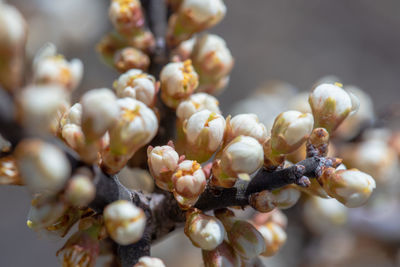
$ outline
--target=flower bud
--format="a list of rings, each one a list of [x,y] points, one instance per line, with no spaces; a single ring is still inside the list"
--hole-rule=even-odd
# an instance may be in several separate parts
[[[171,108],[176,108],[179,104],[181,102],[190,96],[194,91],[198,85],[198,75],[194,70],[190,60],[187,60],[183,62],[168,63],[162,70],[160,75],[161,87],[161,95],[162,99],[167,106]]]
[[[83,207],[88,205],[95,197],[96,190],[94,185],[89,176],[85,174],[76,174],[71,178],[65,191],[65,197],[68,203],[74,206],[79,207]]]
[[[0,160],[0,185],[22,185],[21,176],[20,178],[19,172],[16,165],[16,161],[14,157],[10,156],[5,156],[7,157],[1,157]]]
[[[307,149],[306,147],[308,157],[315,156],[324,156],[326,157],[328,153],[329,142],[329,138],[330,136],[327,130],[323,128],[315,128],[312,132],[307,142]]]
[[[81,126],[82,116],[82,105],[79,103],[77,103],[70,107],[69,110],[64,113],[60,121],[60,126],[61,128],[67,124],[74,124],[80,126]]]
[[[261,255],[264,256],[271,256],[275,255],[284,244],[286,241],[287,237],[286,233],[282,228],[282,227],[277,224],[273,222],[269,222],[264,225],[256,226],[257,229],[262,236],[264,240],[265,245],[265,249],[262,253]]]
[[[258,192],[251,195],[249,199],[249,202],[252,207],[259,212],[266,213],[272,211],[276,206],[274,203],[273,199],[273,195],[270,191],[266,190],[263,190],[265,191]]]
[[[204,162],[208,160],[214,153],[219,147],[222,142],[224,136],[225,126],[225,119],[220,115],[216,113],[212,112],[208,110],[203,110],[194,114],[185,122],[183,126],[183,130],[185,135],[186,142],[185,147],[185,154],[188,159],[195,159],[200,162]]]
[[[263,144],[267,137],[267,132],[266,128],[264,124],[259,122],[258,115],[250,113],[248,114],[240,114],[235,116],[228,121],[227,122],[226,138],[225,142],[229,142],[235,138],[241,135],[253,137],[261,143],[259,144]]]
[[[193,64],[200,78],[200,84],[208,84],[213,83],[224,77],[228,75],[233,67],[234,61],[230,51],[227,47],[225,41],[220,37],[216,35],[211,34],[207,34],[197,39],[196,44],[194,48],[192,56]]]
[[[139,258],[138,264],[137,262],[133,267],[165,267],[165,265],[161,259],[153,257],[144,256],[144,257]]]
[[[25,139],[17,145],[15,152],[15,156],[17,160],[17,165],[22,179],[29,189],[34,194],[39,193],[45,195],[56,195],[63,187],[70,174],[70,165],[66,157],[63,152],[53,145],[34,139]]]
[[[252,219],[253,223],[257,226],[260,225],[264,225],[270,222],[272,222],[278,225],[284,229],[287,227],[288,219],[284,213],[279,209],[274,209],[273,211],[266,213],[256,213],[254,217]]]
[[[223,77],[210,83],[204,83],[204,82],[201,84],[199,86],[196,90],[198,92],[204,92],[213,95],[218,95],[228,86],[230,79],[230,77],[229,76],[225,76]]]
[[[113,63],[114,61],[114,67],[121,73],[127,72],[128,70],[133,69],[140,69],[144,71],[146,71],[148,68],[150,64],[150,59],[147,54],[133,47],[127,47],[117,51],[114,56]]]
[[[320,127],[324,128],[330,132],[334,131],[351,112],[357,109],[355,102],[356,97],[351,95],[347,91],[343,90],[341,84],[337,83],[333,84],[322,84],[317,86],[309,96],[309,101],[313,114],[315,122],[315,128]]]
[[[172,58],[175,59],[175,58],[179,60],[177,61],[184,61],[191,58],[192,52],[196,42],[196,37],[193,37],[179,44],[179,46],[175,48],[172,52]]]
[[[187,210],[191,208],[195,205],[199,198],[199,195],[194,196],[190,198],[184,197],[179,194],[175,191],[173,193],[176,200],[179,206],[182,210]]]
[[[179,156],[173,147],[168,145],[164,146],[159,146],[152,148],[150,145],[147,151],[149,169],[151,173],[154,178],[157,185],[164,190],[172,191],[173,187],[171,178],[178,166]]]
[[[117,119],[118,113],[118,108],[115,95],[108,89],[104,88],[102,89],[97,89],[91,90],[87,92],[83,95],[81,99],[82,111],[82,129],[88,142],[96,140],[100,138],[105,134],[107,130],[111,128]]]
[[[139,0],[112,0],[109,9],[109,17],[112,23],[116,30],[122,34],[127,35],[131,34],[136,30],[140,28],[144,25],[144,19],[141,7],[141,4]]]
[[[218,100],[214,97],[208,94],[204,93],[197,93],[192,95],[186,100],[182,101],[177,108],[176,113],[177,117],[182,121],[191,117],[195,113],[206,109],[217,114],[222,114],[219,108],[219,104]]]
[[[298,201],[301,195],[300,191],[293,186],[287,186],[282,188],[271,191],[265,190],[258,193],[251,195],[250,200],[252,207],[261,212],[268,212],[272,210],[276,207],[283,209],[287,209],[295,205]]]
[[[214,215],[222,222],[227,232],[229,232],[233,226],[233,225],[237,220],[235,216],[234,212],[229,209],[225,208],[221,208],[223,209],[218,209],[214,211]]]
[[[172,177],[172,181],[176,192],[183,197],[188,198],[192,198],[200,195],[204,191],[206,183],[206,178],[200,164],[195,161],[185,160],[179,164],[177,169]]]
[[[213,250],[209,251],[205,250],[202,250],[203,261],[205,266],[206,267],[233,267],[240,266],[240,259],[231,246],[225,241],[223,241],[223,243]]]
[[[79,84],[82,78],[83,72],[83,66],[82,62],[78,59],[73,59],[69,62],[61,55],[57,54],[56,48],[53,44],[49,43],[44,46],[37,54],[34,59],[33,66],[34,79],[34,83],[40,85],[55,85],[63,87],[69,91],[73,91]]]
[[[103,213],[104,217],[105,226],[112,239],[116,242],[121,245],[126,245],[134,243],[140,240],[143,234],[146,224],[146,217],[142,209],[139,208],[130,202],[125,200],[119,200],[110,204],[105,208]]]
[[[54,224],[64,213],[66,209],[66,205],[63,202],[55,200],[47,200],[42,197],[35,197],[32,201],[31,207],[28,214],[27,225],[30,229],[37,230],[48,227]]]
[[[333,168],[327,168],[323,173],[322,177],[319,177],[319,181],[322,185],[324,189],[330,196],[335,198],[339,201],[346,206],[350,208],[354,208],[362,205],[366,203],[376,185],[375,180],[371,176],[356,169],[342,170],[337,171]]]
[[[237,254],[239,254],[242,258],[249,259],[256,257],[265,251],[266,249],[265,243],[263,237],[257,229],[253,225],[248,222],[240,220],[237,220],[229,231],[227,231],[229,240],[231,245]]]
[[[274,124],[271,131],[271,145],[273,150],[280,154],[287,154],[293,152],[299,148],[306,140],[312,132],[314,120],[312,115],[308,113],[303,113],[296,111],[287,111],[282,113],[275,119]]]
[[[198,247],[204,250],[213,250],[223,242],[226,233],[223,225],[217,218],[203,214],[198,210],[187,211],[186,218],[185,233],[192,242],[194,246]]]
[[[221,159],[214,163],[212,171],[214,176],[212,182],[215,185],[226,187],[232,187],[240,174],[251,174],[261,167],[263,163],[263,148],[257,140],[251,137],[245,136],[238,136],[225,147],[222,152]]]
[[[140,101],[150,107],[154,106],[158,89],[158,85],[154,77],[148,74],[144,73],[138,69],[132,69],[121,75],[114,83],[113,86],[116,92],[117,96],[121,98],[126,97],[131,97]]]

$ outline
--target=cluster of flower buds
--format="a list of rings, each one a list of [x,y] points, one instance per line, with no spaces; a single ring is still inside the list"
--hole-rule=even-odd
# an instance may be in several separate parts
[[[316,129],[318,127],[325,128],[330,134],[352,113],[357,111],[359,104],[359,100],[355,95],[344,90],[341,84],[336,83],[334,84],[320,84],[313,90],[309,97],[309,101],[314,118],[314,125]]]
[[[0,69],[0,84],[7,90],[12,91],[16,89],[21,85],[24,60],[26,39],[27,39],[27,28],[25,20],[17,9],[1,1],[0,4],[0,59],[1,64]]]
[[[146,224],[146,217],[142,209],[139,208],[130,202],[125,200],[119,200],[110,204],[105,208],[103,212],[104,220],[105,225],[108,233],[113,240],[119,244],[126,245],[134,243],[140,240],[143,234]]]
[[[144,103],[149,107],[153,107],[155,104],[157,94],[159,89],[159,85],[153,76],[145,73],[141,70],[137,69],[132,69],[121,75],[114,83],[113,86],[116,93],[119,98],[130,97],[138,100]]]
[[[160,74],[161,90],[161,96],[164,103],[169,107],[176,109],[180,102],[181,102],[189,97],[194,91],[198,85],[198,75],[195,71],[190,60],[187,60],[183,62],[176,62],[165,65]]]
[[[250,198],[250,203],[253,208],[260,212],[267,212],[271,211],[276,207],[283,209],[287,209],[294,206],[299,200],[301,195],[300,191],[296,189],[295,185],[289,185],[284,187],[270,191],[265,190],[258,193],[252,194]]]
[[[366,203],[376,186],[375,180],[371,176],[356,169],[342,170],[337,170],[333,168],[326,168],[323,173],[318,179],[323,188],[329,196],[333,197],[346,206],[350,208],[358,207]]]
[[[170,46],[173,47],[177,45],[181,42],[190,38],[194,34],[212,27],[221,21],[225,15],[226,11],[226,7],[222,0],[183,0],[183,1],[176,13],[173,13],[170,18],[168,24],[167,41]]]
[[[137,263],[132,267],[165,267],[165,265],[161,259],[153,257],[144,256],[139,259],[138,263]]]

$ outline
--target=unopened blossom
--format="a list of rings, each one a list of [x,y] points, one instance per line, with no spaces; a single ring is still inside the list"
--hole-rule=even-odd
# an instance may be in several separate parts
[[[184,61],[191,58],[192,53],[196,42],[196,37],[194,37],[180,43],[178,47],[177,47],[172,51],[173,59],[177,59],[180,61]]]
[[[120,72],[123,73],[131,69],[136,69],[147,70],[150,64],[150,59],[147,54],[146,54],[140,50],[133,47],[126,47],[124,48],[119,50],[114,54],[113,63],[114,67]]]
[[[225,241],[223,241],[223,243],[213,250],[209,251],[205,250],[202,250],[202,254],[203,260],[205,267],[233,267],[240,266],[240,258],[229,244]]]
[[[314,119],[314,124],[315,128],[320,127],[327,129],[330,133],[336,129],[350,113],[356,111],[358,107],[356,97],[343,89],[341,84],[336,83],[334,84],[322,84],[317,86],[312,92],[309,97],[309,102],[313,113]]]
[[[57,200],[52,199],[48,200],[41,196],[38,196],[33,199],[31,203],[31,207],[28,214],[27,222],[27,226],[34,230],[44,229],[42,228],[48,227],[54,224],[64,213],[66,209],[66,205],[62,202]]]
[[[263,144],[267,137],[267,132],[266,128],[264,124],[260,122],[257,115],[252,113],[247,114],[240,114],[235,116],[228,121],[227,122],[226,138],[225,142],[229,142],[233,139],[240,135],[253,137],[261,143],[259,144]]]
[[[356,169],[342,170],[337,171],[333,168],[327,168],[319,179],[319,181],[322,185],[324,189],[330,196],[335,198],[347,207],[352,208],[358,207],[366,203],[376,186],[375,180],[369,175]]]
[[[275,255],[284,244],[286,241],[287,237],[286,233],[283,228],[279,225],[273,222],[268,222],[267,224],[255,226],[258,231],[262,236],[264,240],[265,246],[265,250],[260,254],[263,256],[271,256]]]
[[[256,193],[251,196],[250,201],[251,205],[258,211],[263,212],[270,212],[273,208],[277,207],[281,209],[287,209],[295,205],[298,201],[301,195],[300,191],[293,186],[287,186],[282,188],[271,191],[267,191],[267,190]]]
[[[270,222],[272,222],[280,226],[284,229],[286,228],[288,223],[288,219],[286,215],[279,209],[274,209],[273,211],[266,213],[256,213],[254,217],[253,216],[252,221],[256,226],[259,225],[264,225]]]
[[[69,181],[66,189],[65,190],[65,197],[68,202],[69,203],[74,206],[81,207],[87,206],[95,197],[96,191],[95,187],[89,175],[84,173],[78,173],[73,176]]]
[[[214,83],[220,79],[228,75],[233,67],[234,61],[229,49],[228,49],[224,40],[220,37],[216,35],[211,34],[207,34],[198,38],[191,57],[196,71],[199,75],[200,79],[200,84],[205,84]]]
[[[57,53],[56,48],[53,44],[49,43],[44,46],[37,54],[34,59],[33,65],[34,83],[40,85],[55,85],[60,86],[70,91],[74,90],[79,84],[82,78],[83,72],[83,66],[82,62],[78,59],[73,59],[69,62],[61,55]]]
[[[22,185],[21,176],[20,178],[19,172],[16,165],[16,161],[14,157],[10,156],[0,157],[0,185]]]
[[[206,182],[206,178],[200,164],[195,161],[185,160],[179,164],[177,169],[172,177],[172,181],[175,191],[180,195],[186,198],[191,198],[199,196],[203,192],[205,188]]]
[[[196,93],[191,95],[188,99],[181,102],[178,106],[176,112],[177,117],[182,121],[190,118],[193,114],[202,110],[206,109],[217,114],[221,114],[219,107],[219,103],[217,99],[213,96],[206,93]]]
[[[149,169],[156,182],[157,186],[165,190],[171,191],[173,187],[172,182],[172,176],[178,166],[179,156],[178,154],[172,146],[167,145],[165,146],[149,147],[147,151]]]
[[[121,75],[114,83],[113,87],[116,92],[117,96],[121,98],[126,97],[131,97],[140,101],[150,107],[154,106],[158,89],[158,84],[153,76],[145,73],[139,69],[132,69]]]
[[[263,162],[263,149],[259,142],[252,137],[246,136],[238,136],[233,140],[223,149],[220,160],[215,161],[212,170],[214,176],[212,182],[216,185],[224,187],[232,187],[241,174],[251,174],[260,168]]]
[[[125,200],[118,200],[106,206],[103,212],[105,225],[107,230],[111,237],[114,241],[121,245],[126,245],[134,243],[140,240],[143,234],[146,223],[146,217],[142,209],[139,208],[130,202]]]
[[[264,213],[272,211],[276,206],[273,200],[273,196],[271,192],[267,190],[263,190],[263,191],[255,193],[250,196],[249,201],[250,205],[256,210]]]
[[[176,62],[167,64],[162,70],[160,75],[161,87],[161,95],[162,99],[167,106],[172,108],[176,108],[179,104],[181,102],[190,96],[194,91],[198,85],[198,75],[195,71],[190,60],[187,60],[183,62]]]
[[[198,247],[204,250],[213,250],[223,242],[226,233],[223,225],[217,218],[203,214],[200,210],[192,210],[187,212],[186,217],[185,229],[185,233],[189,238],[192,242],[194,246]]]
[[[223,209],[218,209],[214,211],[214,215],[222,222],[227,232],[231,231],[231,229],[236,221],[237,221],[237,217],[236,219],[234,212],[232,210],[225,208],[221,208]]]
[[[94,89],[87,92],[83,95],[81,99],[82,111],[82,129],[88,142],[96,140],[100,138],[105,134],[107,130],[111,128],[116,122],[119,110],[116,100],[116,97],[112,91],[106,88],[100,89]]]
[[[287,111],[282,113],[276,118],[271,131],[271,146],[273,150],[277,153],[282,154],[287,154],[293,152],[301,146],[306,140],[312,132],[314,122],[313,117],[310,113],[303,113],[296,111]]]
[[[80,103],[76,103],[71,107],[70,107],[68,111],[64,113],[60,121],[60,127],[62,127],[67,124],[74,124],[79,126],[81,125],[82,115],[82,106]]]
[[[170,17],[168,28],[167,39],[170,46],[174,46],[185,40],[189,39],[194,33],[202,31],[212,27],[221,21],[226,12],[226,7],[222,0],[184,0],[177,13]]]
[[[139,0],[112,0],[109,9],[109,17],[112,23],[116,30],[122,34],[128,35],[132,33],[136,30],[141,28],[144,24],[144,19],[142,11],[141,4]]]
[[[194,159],[203,162],[207,161],[219,147],[223,140],[225,129],[225,119],[219,114],[205,109],[195,113],[184,123],[183,128],[185,136],[185,154],[188,159]]]
[[[142,256],[144,257],[139,258],[138,263],[137,263],[132,267],[165,267],[165,265],[161,259],[153,257],[146,256]]]
[[[45,195],[54,195],[63,188],[66,181],[69,177],[70,173],[70,165],[68,160],[63,152],[55,146],[36,139],[26,139],[18,144],[15,151],[15,155],[19,172],[24,182],[33,194],[39,193]]]

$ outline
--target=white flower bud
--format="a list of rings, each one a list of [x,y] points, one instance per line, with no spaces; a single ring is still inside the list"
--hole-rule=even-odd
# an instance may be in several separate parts
[[[286,241],[287,237],[286,233],[282,228],[282,227],[277,224],[273,222],[269,222],[264,225],[256,226],[257,229],[262,236],[264,240],[265,244],[265,249],[262,253],[261,255],[266,256],[272,256],[276,254]]]
[[[315,123],[315,127],[321,127],[326,129],[330,132],[334,131],[342,122],[352,111],[356,110],[357,107],[355,99],[356,97],[351,95],[343,89],[342,90],[341,84],[335,83],[337,84],[322,84],[316,87],[310,95],[309,100],[310,105],[313,112]]]
[[[226,12],[226,7],[222,0],[185,0],[183,3],[179,12],[184,14],[190,17],[193,21],[199,25],[206,24],[208,28],[213,26],[219,22],[224,16]]]
[[[219,147],[222,142],[224,136],[225,126],[226,125],[225,120],[222,116],[216,113],[212,112],[208,110],[203,110],[193,114],[184,124],[183,128],[185,135],[186,140],[185,149],[185,154],[188,159],[195,159],[200,162],[204,162],[208,160],[212,155]]]
[[[90,202],[94,199],[96,191],[95,187],[93,183],[88,175],[82,174],[76,174],[71,178],[65,191],[65,197],[68,202],[69,203],[74,206],[81,207],[87,206]]]
[[[114,241],[121,245],[126,245],[134,243],[140,240],[143,234],[146,224],[146,217],[142,209],[139,208],[130,202],[125,200],[119,200],[110,204],[105,208],[103,213],[105,225],[107,230],[111,237]]]
[[[36,230],[42,228],[48,227],[54,224],[64,213],[66,209],[66,205],[62,202],[58,201],[51,201],[49,202],[38,197],[37,197],[32,200],[32,205],[29,211],[27,221],[27,226],[32,229]]]
[[[63,114],[63,116],[60,121],[60,127],[62,128],[64,125],[69,124],[74,124],[80,126],[81,126],[82,114],[82,107],[80,103],[77,103],[70,107],[68,111]]]
[[[172,177],[172,181],[176,192],[183,197],[188,198],[193,198],[200,195],[204,191],[206,183],[206,178],[200,164],[195,161],[185,160],[179,164],[177,169]]]
[[[178,166],[179,156],[173,147],[167,145],[165,146],[149,147],[147,152],[148,160],[148,165],[151,173],[154,178],[157,185],[161,188],[165,190],[171,191],[173,187],[171,178],[173,173],[174,173]]]
[[[104,88],[102,89],[97,89],[91,90],[87,92],[83,95],[81,99],[82,111],[82,129],[84,133],[86,138],[89,142],[96,140],[100,138],[105,134],[107,130],[111,128],[116,121],[119,112],[118,107],[114,93],[108,89]]]
[[[196,44],[194,48],[192,56],[193,64],[200,78],[200,84],[208,84],[217,81],[223,77],[227,76],[233,67],[234,61],[230,51],[227,47],[225,41],[220,37],[216,35],[211,34],[207,34],[197,39]]]
[[[75,124],[67,124],[61,128],[61,136],[64,140],[68,146],[75,150],[78,150],[85,145],[85,137],[84,135],[81,127]]]
[[[126,97],[131,97],[137,99],[145,104],[150,107],[154,106],[156,96],[158,89],[156,82],[154,77],[145,73],[141,70],[137,69],[132,69],[121,75],[114,83],[113,86],[116,92],[117,96],[121,98]]]
[[[69,62],[61,55],[57,55],[55,46],[52,44],[47,44],[39,51],[35,57],[33,65],[34,79],[34,83],[43,85],[52,84],[60,86],[70,91],[74,90],[79,84],[82,78],[83,72],[83,66],[82,62],[78,59],[73,59]]]
[[[180,62],[181,61],[184,61],[191,58],[191,55],[196,42],[196,37],[193,37],[179,44],[179,46],[172,51],[172,55],[178,58]]]
[[[137,262],[133,267],[165,267],[165,265],[161,259],[153,257],[144,256],[144,257],[139,258],[138,264]]]
[[[280,154],[287,154],[295,151],[304,143],[311,133],[313,129],[314,120],[312,115],[308,113],[303,113],[296,111],[287,111],[282,113],[276,118],[273,126],[271,132],[271,143],[272,149]]]
[[[8,50],[12,50],[16,48],[16,47],[20,47],[24,44],[26,36],[26,23],[23,17],[19,11],[14,7],[1,2],[0,3],[0,48],[7,48]]]
[[[144,20],[141,7],[141,4],[139,0],[112,0],[109,10],[109,16],[110,20],[116,29],[118,31],[122,34],[126,34],[127,35],[142,27],[144,23]]]
[[[293,186],[289,185],[279,189],[274,190],[271,192],[273,196],[273,201],[276,206],[281,209],[287,209],[294,206],[298,201],[300,198],[301,194],[299,190],[298,190]]]
[[[197,93],[192,95],[186,100],[181,102],[177,108],[176,113],[178,118],[182,121],[186,120],[184,119],[189,119],[193,114],[202,110],[206,109],[217,114],[221,114],[221,112],[219,108],[219,103],[217,99],[215,97],[205,93]]]
[[[21,142],[20,142],[16,149],[15,154],[17,161],[17,165],[22,179],[29,189],[34,194],[39,193],[45,195],[56,195],[63,187],[70,174],[70,165],[66,157],[63,152],[53,145],[45,143],[41,141],[33,139],[27,139]]]
[[[330,196],[335,198],[347,207],[352,208],[360,206],[366,203],[376,185],[375,180],[371,176],[356,169],[342,170],[337,171],[333,168],[329,168],[324,171],[323,175],[319,179],[319,181],[322,185],[324,189]]]
[[[115,52],[113,59],[113,64],[116,69],[120,72],[122,73],[126,72],[131,69],[136,69],[147,70],[150,64],[150,59],[148,55],[140,50],[133,47],[125,47]]]
[[[263,144],[267,137],[267,131],[265,125],[259,122],[258,116],[255,114],[249,113],[251,114],[240,114],[235,116],[227,122],[227,138],[226,142],[230,142],[233,139],[241,135],[253,137],[261,143],[259,144]]]
[[[199,247],[204,250],[213,250],[223,242],[226,233],[223,225],[217,218],[203,214],[198,209],[193,211],[188,211],[186,216],[185,233],[189,238],[192,242],[194,246]]]
[[[186,60],[185,62],[180,62],[170,63],[165,66],[162,70],[160,75],[161,87],[161,96],[164,102],[168,107],[175,108],[179,105],[179,103],[191,95],[198,85],[198,75],[194,70],[190,60]]]

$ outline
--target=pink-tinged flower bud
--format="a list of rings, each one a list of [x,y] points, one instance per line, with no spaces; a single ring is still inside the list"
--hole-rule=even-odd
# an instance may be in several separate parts
[[[177,108],[176,113],[179,120],[183,121],[186,119],[188,119],[195,113],[206,109],[217,114],[221,114],[219,107],[219,102],[215,97],[205,93],[197,93],[192,95],[186,100],[181,102]]]
[[[185,40],[189,39],[194,33],[202,31],[212,27],[221,21],[226,12],[226,7],[222,0],[185,0],[180,7],[177,14],[170,18],[168,27],[167,40],[170,46],[174,46]]]
[[[53,145],[34,139],[25,139],[17,145],[15,152],[15,156],[17,160],[17,164],[21,177],[28,188],[33,194],[39,193],[45,195],[56,195],[64,186],[66,181],[70,175],[70,165],[66,157],[63,152]]]
[[[150,145],[147,151],[149,169],[156,182],[157,186],[164,190],[171,191],[173,190],[172,180],[172,176],[177,168],[179,160],[179,156],[173,147],[167,145],[165,146],[159,146],[152,148]]]
[[[242,174],[250,174],[258,170],[263,165],[263,149],[259,142],[252,137],[244,136],[238,136],[225,147],[222,152],[221,159],[214,162],[212,171],[214,176],[212,182],[215,185],[226,187],[232,187],[235,183],[238,177]]]
[[[108,172],[113,173],[117,172],[121,169],[137,150],[151,141],[156,134],[158,129],[158,121],[154,112],[143,103],[137,100],[128,97],[126,98],[118,99],[117,101],[120,111],[117,123],[109,131],[110,140],[109,145],[102,153],[103,166]]]
[[[78,59],[73,59],[69,62],[61,55],[57,54],[56,48],[53,44],[49,43],[44,46],[37,54],[34,59],[33,65],[34,79],[34,83],[40,85],[55,85],[60,86],[68,90],[68,91],[72,91],[77,88],[82,78],[83,74],[83,66],[82,62]]]
[[[220,37],[216,35],[210,34],[206,34],[201,37],[197,38],[196,44],[194,48],[192,56],[193,64],[196,70],[199,75],[200,85],[214,83],[220,79],[229,75],[234,63],[234,61],[230,51],[227,47],[225,41]]]
[[[145,73],[138,69],[132,69],[121,75],[114,83],[113,86],[116,92],[117,96],[121,98],[126,97],[131,97],[140,101],[150,107],[154,106],[158,89],[158,84],[153,76]]]
[[[104,221],[106,226],[107,231],[110,235],[112,239],[116,242],[121,245],[126,245],[134,243],[140,240],[143,234],[146,224],[146,217],[142,209],[139,208],[130,202],[125,200],[119,200],[110,204],[105,208],[103,213],[104,217]]]
[[[113,63],[114,61],[114,67],[121,73],[127,72],[128,70],[133,69],[140,69],[144,71],[146,71],[148,68],[150,64],[150,59],[147,54],[146,54],[140,50],[133,47],[127,47],[117,51],[114,56]]]
[[[198,76],[194,69],[190,60],[187,60],[183,62],[176,62],[167,64],[162,70],[160,75],[161,87],[161,95],[162,99],[167,106],[171,108],[176,108],[179,104],[181,102],[190,96],[198,86]]]
[[[94,185],[91,179],[91,177],[86,174],[77,173],[69,181],[66,189],[65,190],[65,198],[67,202],[74,206],[78,207],[82,207],[86,206],[95,198],[96,190]]]
[[[192,115],[184,124],[183,129],[185,136],[185,154],[188,159],[194,159],[200,162],[204,162],[208,160],[220,146],[224,137],[225,125],[226,125],[225,120],[221,115],[207,110],[202,110]]]
[[[287,154],[293,152],[299,148],[307,139],[311,133],[313,128],[314,121],[312,115],[308,113],[303,113],[296,111],[287,111],[282,113],[276,118],[273,126],[271,132],[271,144],[272,148],[276,153],[281,154]]]
[[[16,165],[16,161],[14,157],[10,156],[8,156],[0,158],[0,185],[21,185],[23,184]]]
[[[101,138],[116,122],[119,110],[114,93],[111,90],[104,88],[98,89],[91,90],[87,92],[83,95],[81,99],[82,111],[82,129],[85,135],[87,142],[94,141]]]
[[[1,2],[0,7],[0,60],[1,64],[0,69],[0,83],[5,90],[12,91],[21,86],[22,79],[22,75],[24,68],[25,47],[27,36],[27,28],[25,20],[18,10],[12,6]]]
[[[313,114],[315,122],[315,128],[320,127],[324,128],[330,132],[334,131],[351,112],[357,110],[357,104],[356,97],[352,94],[350,94],[343,89],[341,84],[337,83],[333,84],[322,84],[316,87],[312,92],[309,97],[309,102],[312,109]]]
[[[175,48],[172,52],[172,59],[176,59],[179,61],[184,61],[191,58],[191,57],[195,43],[196,43],[196,38],[194,37],[192,38],[187,40],[180,43],[178,47]]]
[[[322,185],[324,189],[330,196],[335,198],[347,207],[352,208],[358,207],[366,203],[376,185],[375,180],[371,176],[356,169],[342,170],[337,171],[333,168],[327,168],[323,173],[322,177],[319,177],[319,181]]]
[[[284,244],[286,241],[287,237],[286,233],[282,227],[277,224],[273,222],[269,222],[264,225],[262,225],[256,226],[257,229],[262,236],[264,240],[265,246],[265,250],[260,254],[263,256],[271,256],[275,255]]]
[[[165,267],[165,265],[161,259],[153,257],[144,256],[144,257],[139,258],[138,264],[137,262],[133,267]]]
[[[28,214],[27,222],[27,226],[32,229],[35,230],[43,229],[52,225],[63,215],[67,207],[63,202],[55,200],[49,200],[45,199],[39,195],[39,197],[36,197],[32,200],[31,207]]]
[[[200,164],[195,161],[185,160],[179,164],[177,169],[173,175],[172,178],[173,185],[176,192],[183,197],[188,198],[193,198],[198,196],[204,191],[206,183],[206,178]]]
[[[112,0],[109,9],[109,17],[112,23],[116,30],[122,34],[127,35],[131,34],[142,27],[144,24],[144,19],[142,11],[141,4],[139,0]]]
[[[264,124],[259,122],[258,115],[250,113],[248,114],[240,114],[235,116],[228,121],[227,122],[226,138],[225,142],[229,142],[240,135],[253,137],[257,140],[262,144],[264,143],[266,139],[268,134],[266,128]]]
[[[260,233],[251,223],[241,220],[237,220],[229,231],[227,231],[229,241],[231,245],[237,254],[239,254],[242,258],[249,259],[256,257],[265,251],[266,249],[265,243],[263,237]]]
[[[51,130],[51,125],[58,111],[64,106],[67,99],[67,96],[65,92],[61,87],[55,86],[38,86],[32,85],[22,90],[20,94],[17,96],[18,118],[21,123],[33,130],[40,133],[47,133]]]
[[[240,258],[235,252],[231,246],[225,241],[213,250],[209,251],[205,250],[202,250],[203,261],[205,266],[206,267],[235,267],[240,266]]]
[[[186,216],[185,233],[192,242],[194,246],[198,247],[204,250],[213,250],[223,242],[226,233],[223,225],[217,218],[203,214],[200,210],[192,210],[187,212]]]

